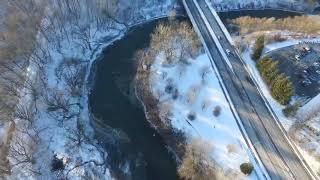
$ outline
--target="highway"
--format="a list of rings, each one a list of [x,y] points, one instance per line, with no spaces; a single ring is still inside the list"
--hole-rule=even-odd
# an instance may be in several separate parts
[[[213,68],[216,68],[219,74],[226,91],[225,93],[230,99],[230,103],[235,109],[235,117],[240,119],[241,123],[237,122],[243,135],[246,134],[250,139],[245,141],[251,144],[259,159],[262,163],[268,175],[264,178],[279,179],[293,179],[302,180],[315,179],[309,168],[297,154],[294,146],[286,136],[283,130],[279,125],[276,118],[268,107],[264,98],[247,70],[245,65],[228,39],[223,31],[216,18],[204,0],[183,0],[184,5],[193,24],[197,28],[212,62]],[[225,52],[226,49],[230,50],[230,54]],[[224,52],[220,52],[222,48]],[[228,54],[226,60],[226,54]]]

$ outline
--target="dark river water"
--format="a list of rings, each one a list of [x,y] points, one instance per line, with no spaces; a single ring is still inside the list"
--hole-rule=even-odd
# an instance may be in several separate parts
[[[144,111],[139,104],[135,96],[133,88],[133,82],[136,70],[136,62],[133,57],[137,50],[148,47],[150,39],[150,35],[158,23],[166,20],[158,20],[135,27],[126,36],[104,50],[101,59],[96,62],[95,67],[95,82],[92,88],[89,100],[91,111],[100,123],[106,124],[110,127],[121,131],[120,136],[124,136],[122,142],[118,142],[113,146],[109,155],[113,166],[118,166],[126,161],[129,165],[130,178],[140,180],[146,179],[155,180],[172,180],[177,179],[176,170],[176,163],[166,148],[161,138],[145,119]],[[130,179],[129,177],[123,177],[121,178]]]
[[[115,42],[104,50],[100,58],[97,59],[92,68],[90,78],[92,86],[89,95],[89,104],[96,130],[98,139],[105,144],[108,153],[109,161],[113,174],[117,179],[152,180],[173,180],[178,179],[176,172],[177,166],[172,156],[168,151],[163,140],[149,124],[145,118],[143,109],[137,100],[134,93],[133,82],[137,64],[134,55],[137,50],[148,47],[151,34],[159,22],[167,22],[167,18],[146,23],[132,28],[122,39]],[[228,13],[219,13],[224,19],[237,17],[245,15],[254,15],[275,16],[278,14],[283,18],[283,13],[278,13],[268,10],[263,12],[246,11],[248,12],[236,11]],[[292,14],[287,12],[287,16]]]
[[[268,9],[269,10],[237,10],[225,12],[222,12],[218,13],[221,19],[224,21],[227,19],[234,19],[243,16],[248,16],[260,18],[265,18],[263,17],[269,18],[273,17],[278,18],[285,18],[287,17],[301,15],[301,14],[294,12],[285,11]]]

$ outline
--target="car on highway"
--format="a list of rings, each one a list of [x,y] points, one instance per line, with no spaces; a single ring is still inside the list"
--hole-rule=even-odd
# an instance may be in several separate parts
[[[228,56],[232,55],[231,54],[231,51],[228,49],[225,50]]]

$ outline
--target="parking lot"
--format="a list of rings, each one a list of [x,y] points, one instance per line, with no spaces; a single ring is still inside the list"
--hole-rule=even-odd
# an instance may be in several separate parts
[[[271,58],[279,62],[279,68],[280,72],[285,74],[290,77],[290,78],[293,83],[296,95],[307,98],[312,98],[320,93],[320,44],[310,43],[301,43],[301,44],[283,48],[269,53],[268,54]]]

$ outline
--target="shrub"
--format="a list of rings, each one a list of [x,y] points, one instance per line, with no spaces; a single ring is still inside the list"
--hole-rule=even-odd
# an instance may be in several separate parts
[[[279,32],[277,35],[276,33],[273,37],[273,40],[277,42],[282,42],[288,39],[284,37],[282,37],[282,36]]]
[[[196,119],[196,114],[192,112],[188,114],[187,118],[192,121]]]
[[[254,60],[258,60],[261,56],[264,48],[265,38],[265,37],[266,36],[262,35],[258,37],[255,43],[253,51],[252,57]]]
[[[187,99],[186,99],[189,104],[193,104],[196,101],[200,91],[201,91],[202,86],[198,84],[195,84],[191,86],[188,90],[186,95],[187,97]]]
[[[293,105],[289,105],[287,106],[282,110],[285,116],[288,117],[292,117],[296,115],[298,110],[301,105],[300,103],[294,103]]]
[[[213,111],[213,115],[216,117],[218,117],[221,113],[221,107],[220,106],[216,106]]]
[[[194,139],[191,143],[187,145],[185,154],[179,167],[178,172],[179,176],[183,179],[194,180],[202,180],[217,179],[221,179],[218,175],[222,170],[222,168],[218,167],[214,160],[210,158],[210,154],[212,147],[208,146],[208,143],[200,139]]]
[[[176,87],[173,91],[172,95],[172,99],[175,100],[179,97],[179,92],[177,88]]]
[[[166,93],[171,94],[174,88],[171,84],[167,84],[169,85],[166,85],[165,90]]]
[[[201,104],[202,111],[206,110],[211,104],[212,102],[210,100],[206,99],[202,102],[202,106]]]
[[[65,166],[62,160],[58,158],[57,157],[55,154],[54,156],[51,163],[51,171],[60,171],[64,170]]]
[[[244,163],[240,165],[240,169],[242,173],[244,173],[246,175],[250,175],[252,172],[254,168],[252,164],[250,163]]]
[[[227,148],[228,153],[236,153],[238,150],[237,146],[234,144],[229,144],[228,143]]]

